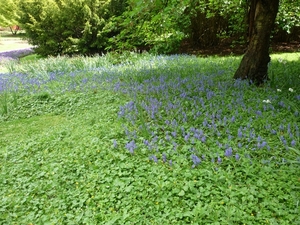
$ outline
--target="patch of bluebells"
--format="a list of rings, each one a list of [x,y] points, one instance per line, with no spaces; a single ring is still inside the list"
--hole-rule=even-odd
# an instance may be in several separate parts
[[[246,81],[238,80],[232,83],[226,82],[220,83],[218,73],[207,76],[196,71],[191,75],[184,77],[185,71],[164,73],[156,74],[142,81],[133,79],[128,82],[124,81],[122,85],[122,92],[131,95],[136,106],[130,109],[125,105],[120,111],[119,116],[127,120],[128,124],[139,124],[142,118],[146,122],[142,125],[161,139],[160,146],[157,151],[164,151],[167,157],[175,158],[180,157],[189,158],[190,149],[194,149],[190,159],[193,167],[199,165],[201,161],[197,155],[206,154],[214,161],[212,155],[218,154],[216,162],[221,165],[225,158],[232,158],[239,161],[245,152],[259,156],[258,151],[264,151],[264,157],[271,157],[275,155],[280,155],[281,149],[296,146],[299,139],[299,130],[297,136],[295,117],[294,109],[290,106],[289,101],[299,100],[293,96],[286,101],[287,97],[296,91],[289,91],[283,99],[284,91],[271,92],[264,100],[258,91]],[[291,112],[289,116],[289,129],[287,129],[288,120],[282,125],[282,108]],[[280,143],[276,142],[278,133],[284,133]],[[141,136],[142,132],[137,130],[138,135],[141,140],[150,138]],[[140,77],[146,76],[147,71],[140,70]],[[250,95],[252,100],[256,104],[248,104]],[[262,122],[269,125],[261,128]],[[164,57],[167,61],[174,57]],[[144,143],[147,147],[150,143]]]
[[[263,97],[257,89],[246,81],[223,79],[224,69],[214,66],[215,72],[208,74],[200,73],[201,67],[195,57],[173,55],[175,56],[154,56],[151,61],[141,61],[135,65],[123,64],[111,66],[92,67],[87,69],[66,70],[46,71],[40,74],[22,73],[0,74],[0,92],[19,90],[27,93],[48,92],[87,91],[102,88],[127,95],[132,99],[119,108],[118,117],[123,119],[125,134],[128,142],[124,147],[133,155],[143,145],[149,150],[153,160],[153,155],[162,156],[162,161],[173,165],[178,157],[183,157],[195,166],[200,165],[195,157],[191,157],[190,149],[194,149],[192,155],[206,155],[206,162],[215,160],[213,156],[218,155],[216,162],[222,164],[225,158],[240,160],[246,154],[256,154],[259,158],[259,151],[264,152],[265,157],[271,157],[290,147],[298,147],[299,139],[299,127],[295,121],[299,120],[299,112],[291,105],[298,105],[300,99],[297,88],[292,91],[279,91],[266,87],[268,95]],[[115,141],[112,146],[118,146]],[[281,121],[285,116],[286,122]]]
[[[0,52],[0,63],[5,60],[12,60],[17,59],[21,57],[32,53],[33,51],[33,49],[31,48],[24,48],[26,49],[14,50],[2,52]]]

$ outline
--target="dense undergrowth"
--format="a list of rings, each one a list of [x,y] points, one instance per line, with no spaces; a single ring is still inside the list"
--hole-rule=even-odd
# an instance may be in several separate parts
[[[299,170],[300,156],[299,144],[300,136],[300,74],[299,53],[273,55],[269,68],[271,80],[262,87],[255,87],[247,82],[231,78],[239,62],[240,57],[217,57],[201,58],[185,55],[158,56],[127,53],[122,55],[109,54],[102,57],[60,57],[6,64],[6,71],[0,75],[1,100],[0,105],[0,161],[1,168],[0,183],[2,200],[0,204],[0,224],[198,224],[299,224],[300,178]]]

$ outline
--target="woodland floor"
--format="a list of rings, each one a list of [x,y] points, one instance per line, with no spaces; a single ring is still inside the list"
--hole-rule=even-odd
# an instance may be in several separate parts
[[[209,56],[214,55],[220,56],[233,55],[241,55],[245,53],[246,47],[245,45],[237,45],[233,46],[229,44],[222,44],[215,46],[207,47],[203,48],[191,47],[191,46],[187,44],[183,44],[180,49],[180,53],[184,53],[188,54],[197,55]],[[300,54],[300,41],[293,41],[291,42],[280,42],[272,43],[271,46],[271,53],[292,52],[299,52]]]

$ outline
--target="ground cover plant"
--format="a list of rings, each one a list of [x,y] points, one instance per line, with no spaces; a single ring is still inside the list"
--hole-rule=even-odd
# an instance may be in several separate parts
[[[2,198],[0,202],[0,224],[243,224],[299,224],[300,178],[299,170],[300,156],[299,146],[300,106],[300,74],[299,53],[273,55],[269,67],[270,79],[265,86],[257,87],[241,80],[231,80],[240,60],[239,57],[214,57],[202,58],[186,55],[174,55],[168,56],[127,53],[116,55],[111,53],[104,56],[88,57],[61,57],[7,62],[5,72],[0,73],[0,121],[0,190]]]

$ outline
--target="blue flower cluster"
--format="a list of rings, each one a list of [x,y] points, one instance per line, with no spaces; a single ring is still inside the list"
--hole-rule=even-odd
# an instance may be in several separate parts
[[[112,141],[115,148],[125,148],[133,155],[146,149],[150,160],[156,162],[161,162],[173,165],[178,158],[183,158],[192,164],[193,168],[198,167],[204,162],[210,162],[221,164],[228,160],[240,161],[242,158],[251,159],[255,157],[266,160],[280,158],[283,152],[293,148],[299,148],[299,106],[300,97],[297,89],[279,91],[268,86],[259,89],[242,80],[230,80],[220,66],[207,62],[212,69],[211,73],[203,72],[195,57],[173,55],[175,56],[158,56],[146,61],[140,61],[134,65],[126,64],[94,67],[74,70],[69,64],[63,64],[60,70],[39,71],[37,74],[27,73],[0,74],[0,92],[11,91],[23,91],[27,93],[34,93],[40,91],[54,93],[77,90],[82,91],[103,88],[124,94],[132,100],[121,106],[118,114],[119,118],[123,119],[127,141],[124,146],[116,140]],[[65,67],[70,67],[68,71]]]
[[[220,165],[226,159],[232,159],[239,161],[241,157],[248,158],[252,156],[271,158],[275,156],[280,159],[280,152],[299,145],[299,120],[299,109],[292,106],[300,103],[297,95],[293,96],[288,100],[275,90],[267,86],[264,90],[270,93],[268,102],[263,101],[264,94],[258,92],[256,88],[247,82],[240,80],[231,81],[231,80],[220,81],[223,71],[208,75],[199,73],[184,75],[185,72],[167,71],[158,75],[149,76],[150,71],[140,70],[140,76],[148,78],[141,81],[137,79],[130,79],[130,81],[119,82],[115,89],[132,96],[132,101],[120,107],[119,116],[128,122],[127,130],[134,131],[134,137],[130,132],[126,132],[127,138],[136,140],[135,150],[146,147],[151,153],[150,159],[157,162],[160,155],[165,154],[161,159],[164,163],[168,157],[174,161],[176,157],[181,156],[191,160],[193,168],[197,166],[203,161],[199,156],[203,155]],[[171,56],[168,60],[172,60]],[[145,140],[140,142],[137,140]]]

